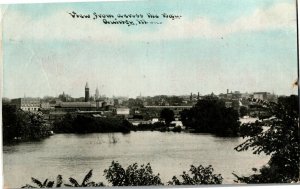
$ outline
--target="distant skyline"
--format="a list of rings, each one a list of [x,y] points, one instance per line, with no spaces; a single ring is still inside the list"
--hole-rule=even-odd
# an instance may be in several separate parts
[[[99,95],[100,97],[111,98],[132,98],[145,97],[164,96],[189,96],[192,94],[193,96],[197,96],[198,94],[198,92],[196,91],[193,91],[182,94],[160,94],[148,95],[140,93],[135,95],[136,96],[120,95],[111,95],[109,96],[105,94],[101,94]],[[5,96],[2,97],[11,99],[18,98],[38,98],[51,97],[55,97],[57,98],[58,96],[63,94],[71,96],[73,98],[84,98],[84,92],[81,93],[83,93],[82,96],[75,96],[64,91],[62,91],[62,92],[56,95],[48,95],[46,94],[42,96],[30,96],[26,94],[25,94],[22,96],[12,98]],[[252,94],[261,92],[265,92],[276,95],[280,96],[293,95],[291,94],[277,94],[272,91],[249,91],[229,90],[229,93],[241,92],[239,93],[243,94]],[[204,94],[199,92],[200,97],[201,96],[211,95],[212,93],[215,95],[226,94],[227,92],[225,91],[217,93],[218,92],[213,91],[212,92]],[[95,90],[90,90],[89,93],[90,97],[94,97],[95,96],[95,92],[92,92]]]
[[[297,69],[296,12],[294,0],[234,0],[160,1],[150,1],[71,3],[2,5],[3,17],[3,96],[10,98],[29,96],[33,97],[56,96],[64,91],[74,97],[83,97],[85,83],[89,82],[90,94],[94,94],[98,85],[100,95],[137,97],[140,93],[144,96],[165,95],[181,95],[200,92],[200,94],[221,93],[226,93],[226,89],[244,92],[258,92],[265,91],[281,95],[298,94],[298,89],[292,85],[297,78]],[[144,14],[151,13],[160,15],[164,13],[182,15],[181,20],[169,21],[163,20],[162,25],[129,26],[121,25],[104,25],[101,21],[91,20],[73,19],[68,13],[73,11],[84,14],[90,14],[94,12],[106,14]]]

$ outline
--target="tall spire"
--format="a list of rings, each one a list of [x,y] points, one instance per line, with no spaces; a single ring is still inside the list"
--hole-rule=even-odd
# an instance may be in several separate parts
[[[89,88],[88,83],[87,81],[85,87],[85,88]]]

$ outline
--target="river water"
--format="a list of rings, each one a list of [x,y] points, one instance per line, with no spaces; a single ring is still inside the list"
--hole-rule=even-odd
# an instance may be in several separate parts
[[[73,134],[56,134],[44,140],[37,142],[27,142],[16,145],[3,146],[4,178],[4,182],[7,187],[20,187],[26,184],[31,184],[31,176],[43,180],[47,178],[54,180],[58,174],[61,174],[66,182],[69,177],[73,177],[80,181],[89,170],[93,169],[93,175],[92,180],[105,182],[103,175],[103,170],[108,168],[113,160],[117,161],[124,167],[134,163],[143,164],[150,162],[154,173],[160,173],[161,180],[165,183],[170,180],[175,175],[180,175],[183,171],[187,171],[192,164],[205,166],[212,165],[216,173],[222,174],[225,184],[232,184],[234,179],[232,172],[242,175],[246,175],[252,173],[251,168],[256,167],[258,168],[267,163],[270,157],[263,155],[254,155],[250,151],[244,152],[237,152],[233,149],[244,140],[241,138],[224,138],[218,137],[208,134],[193,134],[189,133],[157,132],[145,131],[147,132],[132,132],[128,134],[114,133],[108,133],[86,134],[81,135]]]

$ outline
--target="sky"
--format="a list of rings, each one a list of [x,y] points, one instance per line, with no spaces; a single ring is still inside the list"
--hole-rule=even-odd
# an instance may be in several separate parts
[[[2,31],[3,45],[3,97],[16,98],[26,96],[35,97],[56,96],[64,92],[74,97],[84,97],[84,86],[88,81],[90,89],[90,94],[94,94],[97,86],[101,95],[110,96],[122,96],[135,97],[141,94],[145,96],[163,95],[181,95],[200,92],[199,94],[226,93],[227,88],[231,91],[250,92],[266,91],[280,95],[297,94],[297,89],[291,85],[297,78],[297,48],[295,0],[188,0],[184,1],[172,0],[155,0],[151,1],[102,2],[1,5],[3,25]],[[98,14],[143,14],[146,21],[152,21],[146,17],[148,13],[157,14],[159,18],[153,20],[162,23],[129,26],[125,25],[108,25],[103,23],[102,19],[87,19],[73,18],[69,13],[74,12],[92,16],[94,12]],[[162,13],[180,15],[180,19],[167,19],[162,17]]]

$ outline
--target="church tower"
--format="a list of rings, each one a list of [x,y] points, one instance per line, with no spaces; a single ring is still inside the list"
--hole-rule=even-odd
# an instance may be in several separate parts
[[[85,102],[88,102],[89,100],[89,87],[87,82],[86,81],[85,90]]]

